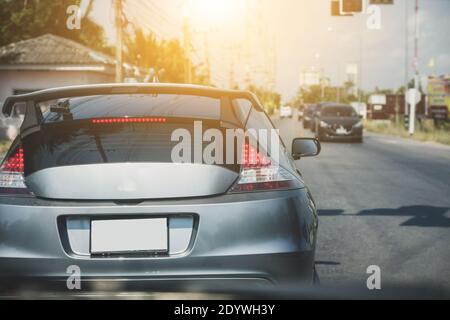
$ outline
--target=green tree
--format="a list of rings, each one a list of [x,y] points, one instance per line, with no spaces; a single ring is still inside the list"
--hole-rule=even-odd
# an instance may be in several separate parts
[[[300,89],[298,94],[301,98],[304,103],[312,104],[321,102],[322,90],[320,85],[313,85],[306,88],[302,88]]]
[[[297,107],[303,103],[310,104],[317,104],[323,102],[337,102],[339,97],[339,103],[348,103],[357,101],[359,98],[349,92],[353,85],[352,83],[348,82],[342,87],[331,87],[327,86],[322,89],[320,85],[313,85],[306,87],[300,88],[296,96],[292,100],[292,104]],[[361,90],[360,93],[364,94]]]
[[[174,39],[166,40],[158,40],[153,33],[144,33],[140,28],[134,28],[126,34],[125,41],[124,58],[126,62],[137,66],[142,69],[147,71],[153,68],[159,75],[159,80],[163,82],[184,83],[184,65],[186,57],[184,50],[179,40]],[[197,84],[209,84],[207,81],[206,71],[202,64],[193,67],[192,73],[193,77],[193,82]]]
[[[50,33],[76,41],[96,50],[111,53],[111,49],[106,47],[105,43],[104,30],[89,17],[92,6],[92,1],[90,2],[85,15],[81,22],[81,30],[69,30],[66,25],[68,17],[67,8],[72,5],[79,5],[82,0],[0,0],[0,46]]]
[[[394,91],[391,89],[380,89],[378,86],[377,88],[376,86],[374,94],[375,93],[376,94],[386,95],[390,95],[394,94]]]

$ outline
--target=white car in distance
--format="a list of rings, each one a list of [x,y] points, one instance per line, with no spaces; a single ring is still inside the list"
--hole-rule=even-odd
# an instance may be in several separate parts
[[[292,107],[288,106],[284,106],[280,108],[280,118],[293,118],[293,111]]]

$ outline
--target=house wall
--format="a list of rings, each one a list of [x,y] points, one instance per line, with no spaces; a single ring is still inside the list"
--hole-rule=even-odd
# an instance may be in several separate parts
[[[114,82],[114,75],[103,74],[97,72],[75,71],[34,71],[0,70],[0,103],[4,102],[6,98],[14,93],[14,90],[29,90],[46,89],[56,87],[75,85],[106,83]]]

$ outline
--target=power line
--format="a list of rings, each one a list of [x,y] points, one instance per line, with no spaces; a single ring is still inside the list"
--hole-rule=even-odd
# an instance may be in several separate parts
[[[157,14],[158,12],[158,17],[162,20],[167,24],[171,26],[173,26],[174,25],[171,18],[166,12],[164,9],[162,9],[152,1],[147,1],[145,2],[139,2],[141,3],[145,6],[151,10],[153,9]]]
[[[183,34],[181,24],[171,15],[159,5],[152,1],[123,0],[124,2],[124,9],[126,17],[131,21],[133,25],[142,27],[145,31],[154,33],[158,37],[163,39],[178,38]],[[193,59],[197,61],[197,63],[205,63],[208,67],[208,71],[210,79],[220,79],[223,83],[225,78],[222,71],[218,70],[212,71],[210,66],[211,60],[218,66],[222,65],[224,61],[218,61],[218,58],[214,58],[210,59],[209,53],[209,49],[201,50],[197,48],[206,48],[210,46],[204,43],[206,40],[200,45],[195,37],[202,33],[195,32],[192,36],[189,32],[188,43],[184,44],[185,53],[189,60]],[[199,53],[204,51],[204,57]],[[187,36],[184,32],[184,38]]]
[[[143,27],[144,30],[154,33],[156,35],[161,38],[170,38],[170,36],[167,32],[156,26],[146,21],[144,13],[132,12],[127,11],[127,16],[128,20],[132,20],[133,21],[133,25],[139,25],[139,27]]]
[[[127,18],[131,17],[134,22],[140,26],[145,28],[148,31],[153,31],[157,30],[159,34],[161,34],[168,35],[167,31],[162,29],[159,24],[155,24],[154,20],[149,19],[149,18],[145,13],[143,10],[137,9],[137,11],[135,7],[131,7],[127,1],[124,7]]]
[[[161,18],[162,16],[161,12],[156,12],[150,8],[146,5],[144,5],[148,2],[143,2],[131,1],[127,0],[124,7],[128,16],[132,16],[136,23],[144,27],[147,31],[156,33],[160,36],[167,38],[171,38],[176,37],[177,33],[177,29],[174,24],[170,23],[167,19]]]
[[[154,18],[155,18],[159,21],[158,24],[161,27],[167,30],[171,30],[169,32],[170,34],[171,32],[174,37],[180,33],[178,32],[179,28],[175,23],[171,22],[169,17],[158,9],[155,9],[155,7],[151,7],[149,6],[149,2],[144,2],[140,3],[143,9],[146,10],[151,13],[152,20]]]

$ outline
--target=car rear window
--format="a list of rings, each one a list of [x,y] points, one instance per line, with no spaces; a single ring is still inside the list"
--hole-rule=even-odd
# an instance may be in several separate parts
[[[172,134],[179,129],[187,131],[191,137],[195,137],[195,124],[200,122],[204,132],[210,129],[219,130],[225,138],[227,128],[244,128],[252,105],[251,101],[243,99],[232,103],[225,98],[214,98],[202,96],[160,94],[156,95],[141,94],[107,95],[62,99],[55,101],[48,101],[40,104],[44,117],[44,123],[40,129],[23,138],[22,143],[26,154],[25,163],[25,174],[29,175],[40,170],[55,167],[104,163],[138,162],[157,163],[172,162],[172,151],[179,141],[172,141]],[[148,123],[136,121],[126,122],[110,122],[111,119],[125,117],[133,119],[146,118],[162,118],[168,121]],[[66,112],[53,108],[59,104],[71,112],[69,118]],[[237,172],[240,167],[233,165],[222,165]],[[90,121],[92,119],[103,119],[98,122]],[[203,148],[210,144],[204,141]],[[194,149],[190,151],[193,158]]]
[[[97,118],[138,117],[150,117],[154,116],[161,117],[193,118],[197,119],[214,120],[219,120],[221,116],[221,99],[201,96],[162,94],[155,95],[145,94],[125,94],[121,95],[109,95],[82,97],[62,99],[44,102],[39,105],[44,114],[44,123],[51,123],[65,121],[62,113],[51,112],[51,107],[59,105],[65,105],[70,111],[71,117],[75,120],[81,120]]]

